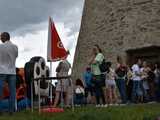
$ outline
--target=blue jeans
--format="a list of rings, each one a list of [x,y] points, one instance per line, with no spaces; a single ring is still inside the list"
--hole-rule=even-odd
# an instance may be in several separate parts
[[[143,95],[142,82],[143,81],[133,81],[132,95],[132,102],[136,102],[136,97],[144,96]]]
[[[121,97],[122,103],[126,103],[127,101],[126,89],[125,80],[123,79],[116,79],[117,86],[119,90],[120,95]]]
[[[9,101],[9,110],[7,111],[12,112],[16,111],[15,110],[16,96],[16,75],[2,74],[0,74],[0,97],[3,97],[3,88],[4,82],[8,82],[9,92],[10,92]],[[0,98],[0,105],[2,101]]]
[[[74,103],[78,105],[84,105],[85,103],[85,96],[82,94],[75,94]]]

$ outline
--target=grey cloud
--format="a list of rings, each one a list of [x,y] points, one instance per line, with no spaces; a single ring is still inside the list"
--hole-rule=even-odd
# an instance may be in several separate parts
[[[43,30],[45,27],[47,30],[48,24],[47,22],[43,22],[45,23],[33,24],[27,24],[25,25],[24,23],[24,26],[19,28],[20,29],[17,29],[13,31],[12,32],[13,35],[17,35],[18,33],[18,36],[23,36],[24,37],[27,33],[36,34],[38,34],[36,33],[40,30]]]
[[[24,35],[28,33],[28,32],[32,32],[32,33],[37,30],[42,29],[42,27],[47,27],[48,17],[49,16],[51,15],[56,22],[64,22],[66,27],[70,27],[72,30],[72,32],[76,32],[78,30],[79,26],[80,25],[76,25],[76,21],[79,20],[81,15],[80,14],[82,10],[83,0],[0,0],[0,17],[1,15],[0,22],[0,31],[7,31],[11,32],[16,36],[20,35]]]
[[[69,11],[68,12],[66,16],[65,25],[66,27],[70,27],[71,29],[70,33],[68,33],[69,37],[72,33],[79,32],[76,30],[78,30],[80,26],[80,22],[79,22],[81,19],[81,15],[83,15],[78,13],[82,13],[82,8],[79,7],[79,8],[76,6]],[[80,6],[82,7],[83,5],[82,6],[83,2],[82,2]]]

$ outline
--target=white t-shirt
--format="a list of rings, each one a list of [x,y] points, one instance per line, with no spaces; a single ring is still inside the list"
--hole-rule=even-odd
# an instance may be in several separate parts
[[[10,41],[6,41],[5,43],[0,44],[0,74],[16,74],[16,69],[15,65],[16,59],[18,56],[18,47],[15,45]]]
[[[78,94],[84,94],[85,92],[83,87],[79,86],[77,86],[75,90],[75,93]]]
[[[140,67],[136,64],[135,63],[132,67],[133,76],[132,79],[134,81],[140,81],[141,79],[142,78],[138,75],[136,75],[136,73],[140,74],[141,72],[141,71]]]

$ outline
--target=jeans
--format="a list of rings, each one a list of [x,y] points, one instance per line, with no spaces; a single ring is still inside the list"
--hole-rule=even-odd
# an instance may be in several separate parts
[[[125,80],[123,79],[116,79],[117,86],[119,90],[120,95],[121,97],[122,103],[126,103],[127,102],[126,89]]]
[[[75,94],[74,103],[74,104],[79,105],[84,105],[85,103],[85,96],[82,94]]]
[[[105,103],[105,98],[103,90],[102,86],[103,88],[103,86],[102,82],[101,77],[100,75],[96,75],[95,77],[94,75],[94,81],[93,79],[94,83],[94,88],[96,100],[96,104],[100,104],[100,97],[102,99],[102,103],[105,104],[106,102]]]
[[[8,111],[10,112],[14,112],[16,107],[16,75],[2,74],[0,74],[0,97],[3,97],[3,88],[4,82],[8,82],[8,86],[10,94],[9,99],[9,107]],[[0,99],[0,104],[2,104],[2,99]]]
[[[132,99],[132,87],[133,87],[133,81],[132,80],[129,80],[129,83],[128,84],[126,83],[126,93],[127,93],[127,100],[131,102]],[[127,82],[127,81],[126,82]]]
[[[92,95],[93,97],[93,87],[90,85],[88,85],[85,89],[85,97],[87,98],[90,92],[91,97]]]
[[[160,77],[157,84],[157,89],[156,93],[157,101],[160,102]]]
[[[136,97],[139,96],[137,97],[142,96],[143,96],[142,83],[142,81],[133,81],[132,95],[132,102],[136,102]]]

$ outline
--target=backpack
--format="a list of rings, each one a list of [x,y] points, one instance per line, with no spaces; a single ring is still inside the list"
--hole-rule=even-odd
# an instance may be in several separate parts
[[[125,77],[127,73],[127,68],[126,67],[121,65],[121,66],[116,69],[115,73],[116,73],[118,77]]]
[[[102,62],[99,66],[99,70],[100,68],[101,73],[107,72],[109,70],[108,65],[108,64],[104,58]]]

